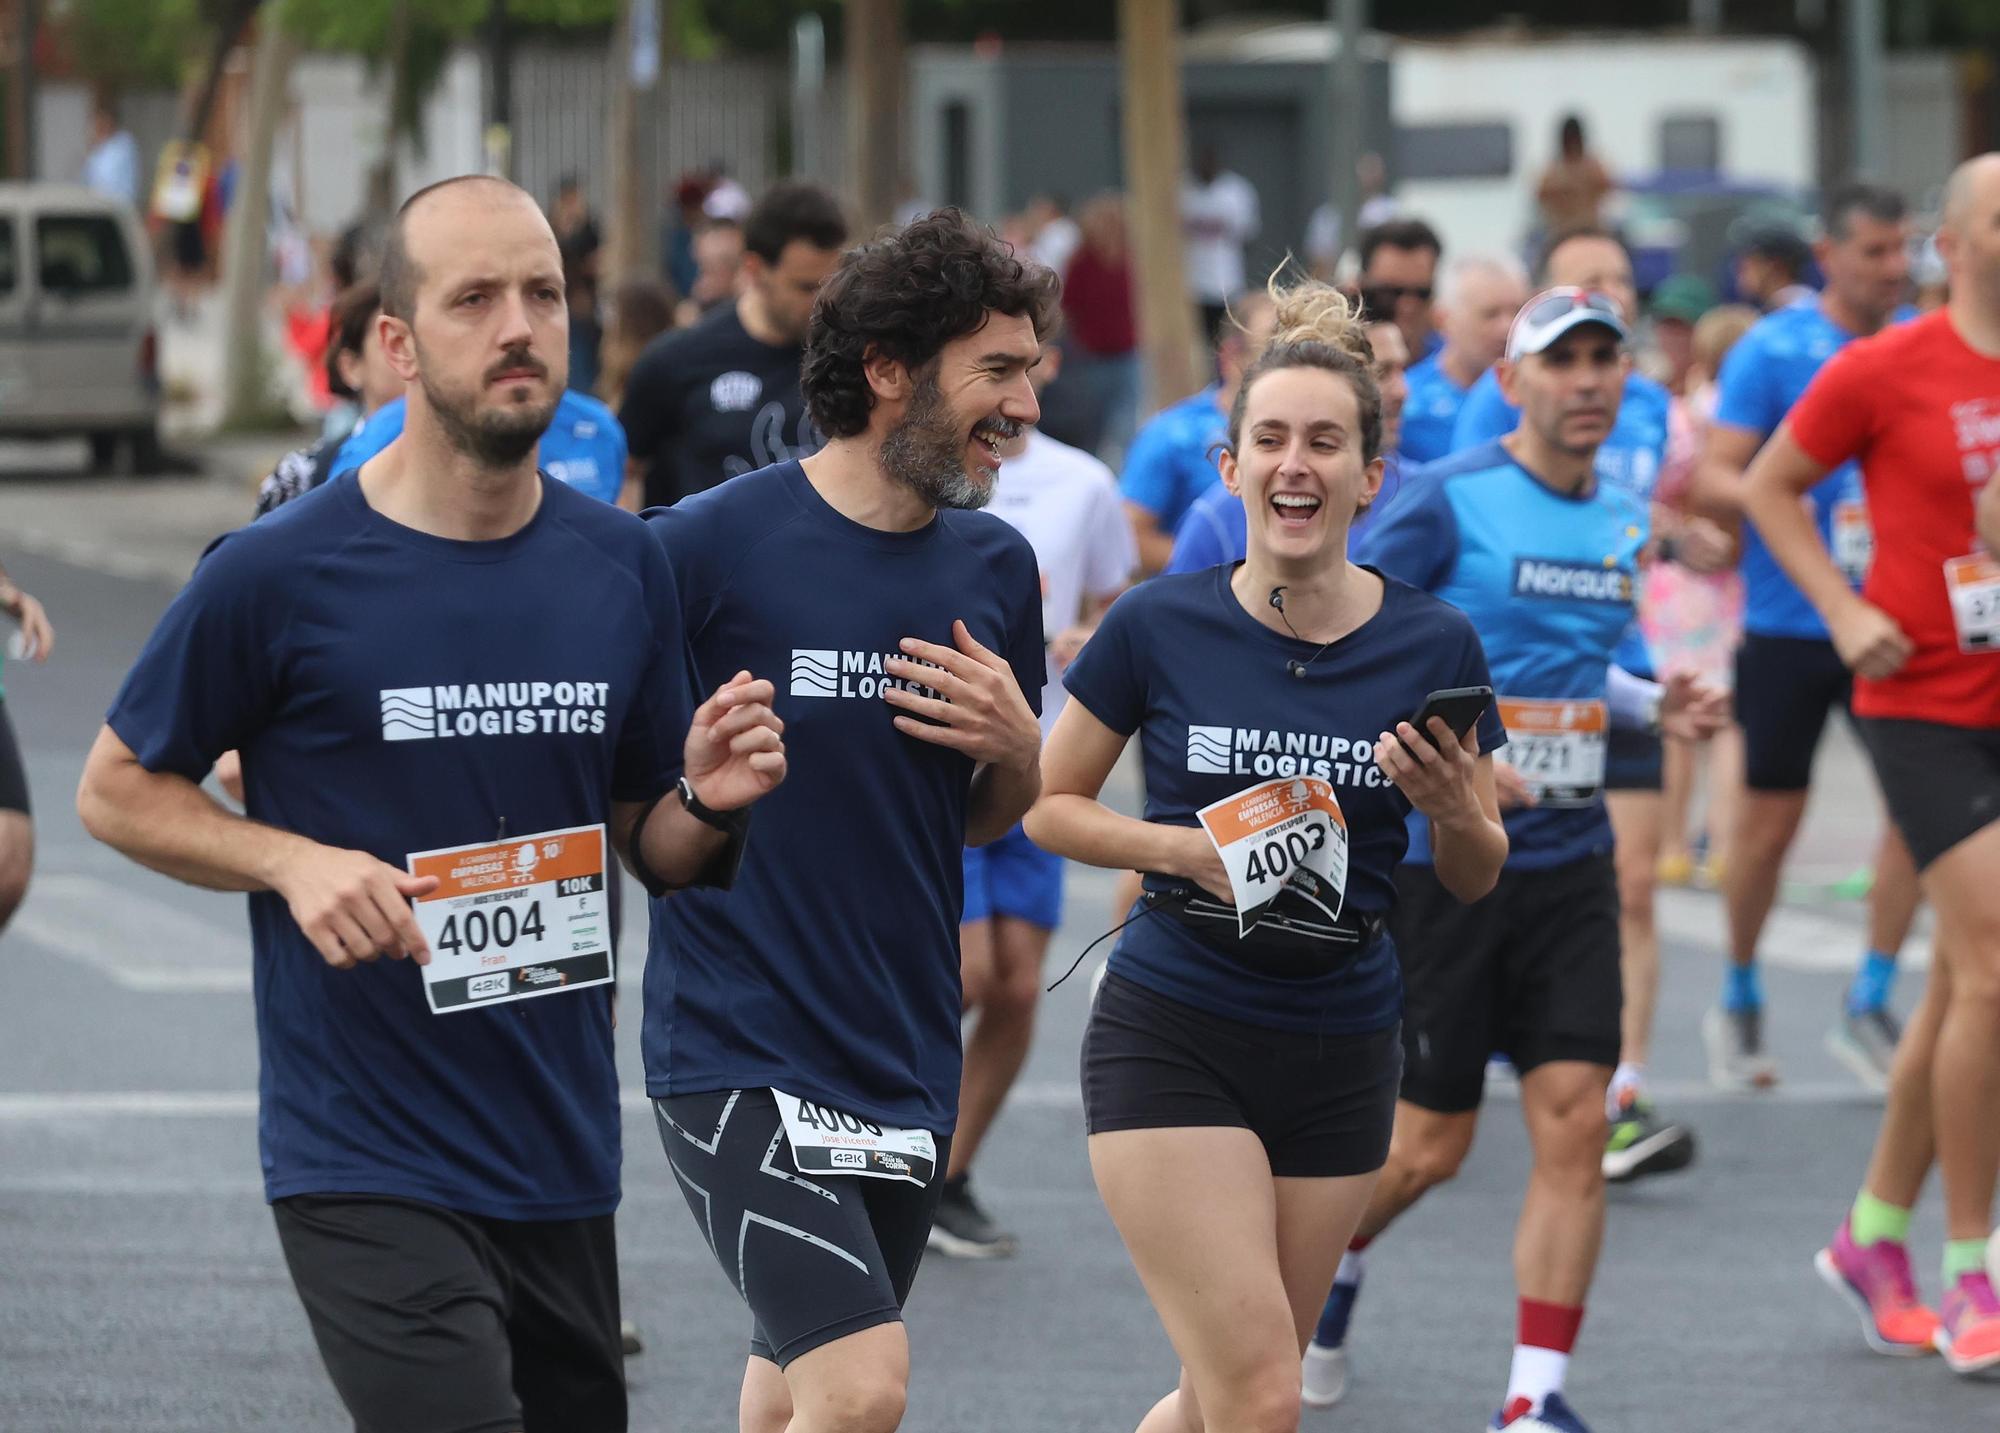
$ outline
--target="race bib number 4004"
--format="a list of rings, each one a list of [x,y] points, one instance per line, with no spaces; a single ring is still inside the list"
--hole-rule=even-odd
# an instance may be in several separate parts
[[[899,1180],[923,1186],[929,1182],[936,1169],[936,1143],[930,1131],[889,1126],[802,1097],[772,1089],[798,1172],[804,1175],[854,1175]]]
[[[1330,783],[1320,778],[1280,778],[1255,785],[1200,810],[1197,816],[1229,875],[1239,922],[1239,937],[1246,937],[1266,908],[1288,887],[1317,904],[1331,921],[1339,919],[1348,875],[1349,836],[1346,821]]]
[[[2000,561],[1987,554],[1971,554],[1947,560],[1943,567],[1960,650],[1967,653],[2000,652]]]
[[[1540,805],[1553,807],[1586,805],[1598,798],[1604,782],[1608,736],[1608,710],[1604,701],[1518,698],[1498,697],[1497,705],[1509,742],[1497,755],[1516,769]]]
[[[430,947],[431,961],[424,969],[425,992],[432,1011],[439,1014],[610,983],[614,975],[608,907],[605,827],[594,825],[553,831],[501,841],[415,853],[407,859],[412,875],[438,877],[438,891],[413,903],[415,917]]]

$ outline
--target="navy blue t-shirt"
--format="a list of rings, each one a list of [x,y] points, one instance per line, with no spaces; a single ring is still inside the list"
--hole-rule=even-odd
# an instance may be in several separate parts
[[[951,647],[953,619],[963,619],[975,640],[1008,662],[1030,706],[1038,706],[1045,670],[1038,564],[1027,540],[998,516],[946,510],[915,532],[885,532],[850,521],[821,498],[796,461],[745,474],[648,515],[675,568],[700,687],[707,692],[742,670],[775,680],[788,755],[788,779],[757,806],[741,871],[731,891],[694,890],[654,903],[642,1039],[649,1092],[656,1097],[733,1088],[773,1087],[894,1125],[948,1133],[955,1127],[961,1060],[958,928],[963,904],[962,861],[972,760],[896,730],[884,666],[905,636]]]
[[[1277,776],[1315,776],[1329,781],[1348,825],[1350,845],[1345,911],[1386,914],[1394,902],[1393,873],[1405,853],[1410,802],[1375,766],[1372,746],[1379,733],[1417,714],[1431,691],[1490,683],[1480,641],[1467,618],[1446,603],[1389,578],[1378,614],[1315,657],[1315,646],[1269,630],[1246,611],[1230,587],[1233,566],[1154,579],[1121,595],[1064,679],[1071,695],[1114,732],[1141,735],[1147,820],[1194,827],[1200,809]],[[1110,958],[1110,969],[1165,996],[1233,1019],[1277,1029],[1355,1034],[1387,1027],[1401,1014],[1401,982],[1394,950],[1387,936],[1337,972],[1310,980],[1279,979],[1253,973],[1168,916],[1152,915],[1126,926]],[[1491,751],[1506,739],[1491,708],[1478,727],[1481,751]],[[1294,678],[1286,664],[1310,659],[1305,678]]]
[[[146,769],[201,780],[225,750],[241,750],[248,815],[332,847],[365,851],[401,869],[410,853],[605,822],[611,800],[650,800],[676,780],[691,711],[676,589],[663,554],[638,519],[544,477],[539,510],[520,532],[496,542],[459,542],[416,532],[373,511],[350,472],[217,543],[161,619],[107,718]],[[340,1192],[408,1197],[487,1217],[521,1220],[582,1218],[610,1212],[619,1201],[620,1117],[608,984],[485,1008],[431,1014],[414,961],[382,960],[343,972],[325,964],[274,892],[249,896],[260,1063],[260,1137],[268,1198]]]

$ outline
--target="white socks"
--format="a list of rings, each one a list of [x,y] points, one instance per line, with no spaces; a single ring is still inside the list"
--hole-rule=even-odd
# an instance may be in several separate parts
[[[1507,1395],[1502,1407],[1513,1404],[1517,1398],[1526,1398],[1532,1408],[1539,1409],[1548,1394],[1562,1389],[1570,1358],[1569,1354],[1546,1348],[1527,1345],[1516,1345],[1510,1372]]]
[[[1644,1065],[1622,1061],[1616,1068],[1607,1091],[1607,1117],[1614,1120],[1618,1117],[1624,1097],[1628,1092],[1636,1095],[1642,1091],[1644,1082]]]
[[[1364,1256],[1360,1251],[1348,1250],[1343,1255],[1334,1277],[1334,1286],[1351,1288],[1360,1285],[1364,1274]]]

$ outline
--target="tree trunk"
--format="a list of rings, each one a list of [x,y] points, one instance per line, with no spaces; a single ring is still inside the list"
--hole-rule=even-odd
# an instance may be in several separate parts
[[[261,6],[263,0],[232,0],[218,22],[209,60],[201,87],[196,94],[187,116],[183,137],[188,143],[202,140],[214,111],[228,59],[244,30]]]
[[[904,171],[902,105],[905,63],[902,0],[848,0],[844,62],[847,75],[850,190],[864,236],[892,220]]]
[[[642,0],[623,0],[609,60],[610,102],[608,108],[605,248],[599,269],[603,292],[608,296],[627,279],[658,277],[657,236],[653,233],[654,197],[650,191],[659,178],[650,163],[650,126],[661,77],[643,89],[635,80],[635,44],[652,43],[656,51],[652,72],[663,78],[667,46],[663,37],[673,32],[674,17],[671,0],[657,0],[657,22],[649,36],[634,33],[634,10]]]
[[[270,359],[261,340],[262,300],[266,285],[267,233],[270,215],[269,195],[276,131],[284,115],[288,80],[299,46],[286,27],[272,19],[261,28],[253,59],[245,151],[240,179],[225,227],[222,277],[225,333],[223,352],[223,427],[240,426],[258,417],[271,406],[265,380]]]
[[[1128,225],[1135,261],[1134,281],[1140,300],[1141,346],[1154,407],[1177,400],[1200,388],[1195,361],[1195,324],[1184,273],[1179,206],[1184,122],[1175,7],[1152,0],[1119,0],[1120,44],[1123,87],[1123,147],[1128,189]]]
[[[367,205],[369,213],[377,218],[388,217],[396,207],[397,185],[397,160],[402,138],[404,117],[409,106],[412,0],[393,0],[388,39],[387,67],[389,86],[383,147],[369,176]]]

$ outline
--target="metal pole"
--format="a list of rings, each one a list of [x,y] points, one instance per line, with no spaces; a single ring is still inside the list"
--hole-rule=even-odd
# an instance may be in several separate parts
[[[1328,0],[1328,17],[1335,47],[1329,68],[1332,172],[1329,195],[1338,224],[1340,250],[1352,248],[1358,239],[1356,222],[1360,207],[1358,168],[1365,144],[1365,100],[1363,70],[1363,40],[1367,24],[1368,0]]]
[[[37,84],[34,60],[38,19],[39,0],[15,0],[15,68],[9,79],[8,147],[9,177],[22,180],[34,178],[37,166],[36,133]]]
[[[1719,34],[1721,30],[1723,10],[1723,0],[1689,0],[1689,20],[1691,29],[1698,35],[1711,36]]]
[[[1855,173],[1879,180],[1887,177],[1886,82],[1884,67],[1884,18],[1880,0],[1846,0],[1846,53],[1849,90],[1850,148]]]

